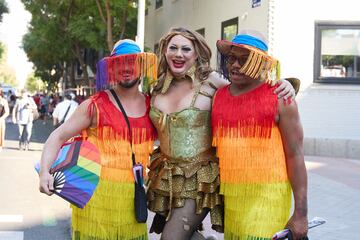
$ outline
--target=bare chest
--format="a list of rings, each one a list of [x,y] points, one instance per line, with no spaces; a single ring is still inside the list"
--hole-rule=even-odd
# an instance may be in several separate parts
[[[169,92],[165,94],[161,94],[157,95],[153,101],[153,105],[160,110],[165,113],[172,113],[181,111],[187,108],[193,107],[197,108],[201,110],[211,110],[211,97],[200,94],[198,90],[195,88],[185,90],[181,90],[180,88]],[[213,92],[208,95],[212,96]]]

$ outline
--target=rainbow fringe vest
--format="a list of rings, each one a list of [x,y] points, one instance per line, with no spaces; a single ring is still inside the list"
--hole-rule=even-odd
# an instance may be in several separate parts
[[[213,104],[212,115],[213,139],[213,145],[217,147],[217,154],[219,158],[221,186],[219,191],[224,195],[225,205],[225,239],[248,240],[264,240],[270,239],[274,233],[284,228],[289,216],[291,201],[291,189],[287,174],[286,163],[280,131],[275,122],[275,117],[277,113],[278,100],[273,88],[265,83],[253,90],[238,96],[230,96],[229,85],[217,91]]]
[[[87,129],[88,136],[88,140],[95,144],[100,152],[102,166],[99,183],[93,196],[83,210],[73,207],[72,223],[73,229],[73,239],[90,240],[125,239],[126,240],[143,240],[147,239],[147,229],[146,224],[138,224],[135,218],[134,201],[134,179],[132,171],[131,150],[129,140],[129,132],[124,118],[121,113],[110,100],[106,92],[103,91],[91,97],[92,102],[89,106],[89,114],[93,114],[93,109],[96,108],[98,124],[96,128]],[[149,155],[153,149],[153,141],[155,137],[155,131],[148,114],[150,107],[150,97],[146,96],[146,100],[147,110],[144,116],[137,118],[128,117],[132,128],[133,146],[137,162],[141,162],[145,168],[149,163]]]

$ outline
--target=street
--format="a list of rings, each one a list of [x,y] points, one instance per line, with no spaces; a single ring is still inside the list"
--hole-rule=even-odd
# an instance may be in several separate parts
[[[71,211],[68,204],[62,199],[56,196],[49,197],[38,192],[38,178],[33,166],[35,162],[40,159],[42,147],[52,128],[50,122],[38,120],[34,125],[32,140],[29,151],[18,151],[17,127],[11,123],[7,123],[6,144],[0,155],[0,179],[1,185],[0,196],[0,240],[44,240],[48,239],[55,240],[70,240],[70,221]],[[360,235],[360,159],[344,159],[307,156],[305,158],[308,171],[309,185],[309,193],[308,197],[309,207],[309,219],[318,216],[326,219],[327,223],[309,231],[309,238],[313,240],[324,239],[328,240],[343,239],[358,239]],[[220,239],[224,238],[220,234],[216,234],[210,230],[209,216],[205,222],[205,235],[215,234]],[[156,234],[150,234],[149,239],[160,239]],[[151,216],[148,220],[148,227],[152,219]]]

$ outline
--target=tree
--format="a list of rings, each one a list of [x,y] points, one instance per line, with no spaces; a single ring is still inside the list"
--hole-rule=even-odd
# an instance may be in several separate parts
[[[2,56],[0,59],[0,83],[3,84],[14,86],[16,86],[17,85],[16,76],[14,69],[9,66],[5,61],[7,52],[6,53],[6,49],[4,46]]]
[[[8,13],[9,11],[8,7],[5,1],[6,0],[0,0],[0,22],[2,22],[2,18],[4,13]]]
[[[98,6],[99,15],[104,26],[106,26],[106,40],[109,53],[112,49],[114,44],[114,34],[118,36],[115,40],[124,38],[126,35],[127,28],[125,27],[130,25],[129,31],[130,35],[135,36],[136,32],[131,32],[131,30],[134,30],[134,26],[130,26],[136,22],[136,9],[135,9],[137,1],[131,0],[124,0],[113,2],[111,4],[110,0],[105,0],[104,4],[101,3],[104,1],[96,0],[97,8]]]
[[[44,82],[40,79],[42,78],[37,77],[33,74],[29,75],[26,81],[26,89],[31,92],[34,93],[40,91],[44,91],[46,86]]]
[[[95,1],[79,0],[61,0],[57,1],[35,0],[22,0],[26,8],[32,15],[32,19],[30,24],[29,33],[24,37],[23,42],[24,49],[28,56],[29,60],[33,62],[36,69],[34,74],[40,77],[51,86],[58,85],[49,82],[57,81],[63,76],[67,79],[72,77],[73,67],[67,72],[63,65],[73,66],[74,61],[78,62],[84,77],[87,81],[89,86],[93,85],[92,81],[88,76],[88,64],[95,73],[95,68],[98,58],[110,52],[115,41],[123,37],[134,38],[136,31],[136,16],[135,1],[127,0],[99,0]],[[90,52],[95,52],[92,55],[94,59],[86,59],[85,56]],[[56,76],[51,76],[50,72],[53,68],[57,72]]]
[[[16,86],[17,84],[16,77],[14,69],[13,69],[7,65],[0,65],[0,83],[5,84],[5,85]]]
[[[4,13],[8,13],[9,11],[6,3],[5,0],[0,0],[0,23],[2,22],[2,18]],[[4,46],[0,41],[0,60],[2,56],[2,55],[4,51]]]
[[[5,47],[3,43],[1,41],[0,44],[0,58],[1,60],[4,53]]]
[[[56,91],[58,81],[62,75],[63,70],[63,62],[69,61],[73,58],[70,49],[71,45],[68,38],[63,29],[62,14],[57,14],[54,10],[66,12],[66,7],[63,6],[62,1],[50,1],[50,2],[38,0],[27,0],[23,2],[26,9],[32,14],[32,18],[28,33],[23,38],[23,46],[28,58],[35,65],[35,76],[40,78],[48,83],[49,90],[53,90]],[[57,74],[51,75],[53,68]]]

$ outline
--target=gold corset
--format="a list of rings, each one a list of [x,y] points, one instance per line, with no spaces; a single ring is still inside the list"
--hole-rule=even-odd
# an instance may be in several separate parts
[[[222,214],[223,200],[219,192],[219,187],[220,183],[218,161],[212,146],[210,110],[204,110],[194,107],[195,102],[199,93],[212,99],[212,95],[200,90],[201,86],[205,81],[198,85],[190,106],[180,111],[169,114],[164,113],[156,107],[151,106],[150,113],[150,119],[157,130],[160,143],[161,152],[156,151],[152,154],[148,177],[148,189],[147,196],[149,209],[154,212],[170,219],[172,209],[184,207],[186,199],[193,199],[196,203],[195,214],[201,214],[204,209],[210,209],[211,221],[213,229],[221,232],[223,227]],[[160,226],[158,223],[154,222],[152,226]],[[159,227],[157,231],[161,232],[163,228]]]
[[[150,117],[157,130],[161,148],[161,151],[168,156],[176,158],[186,158],[193,157],[210,149],[211,147],[211,134],[210,119],[211,115],[209,110],[199,110],[198,108],[192,107],[186,108],[181,111],[169,114],[163,113],[158,109],[152,106],[150,112]]]

